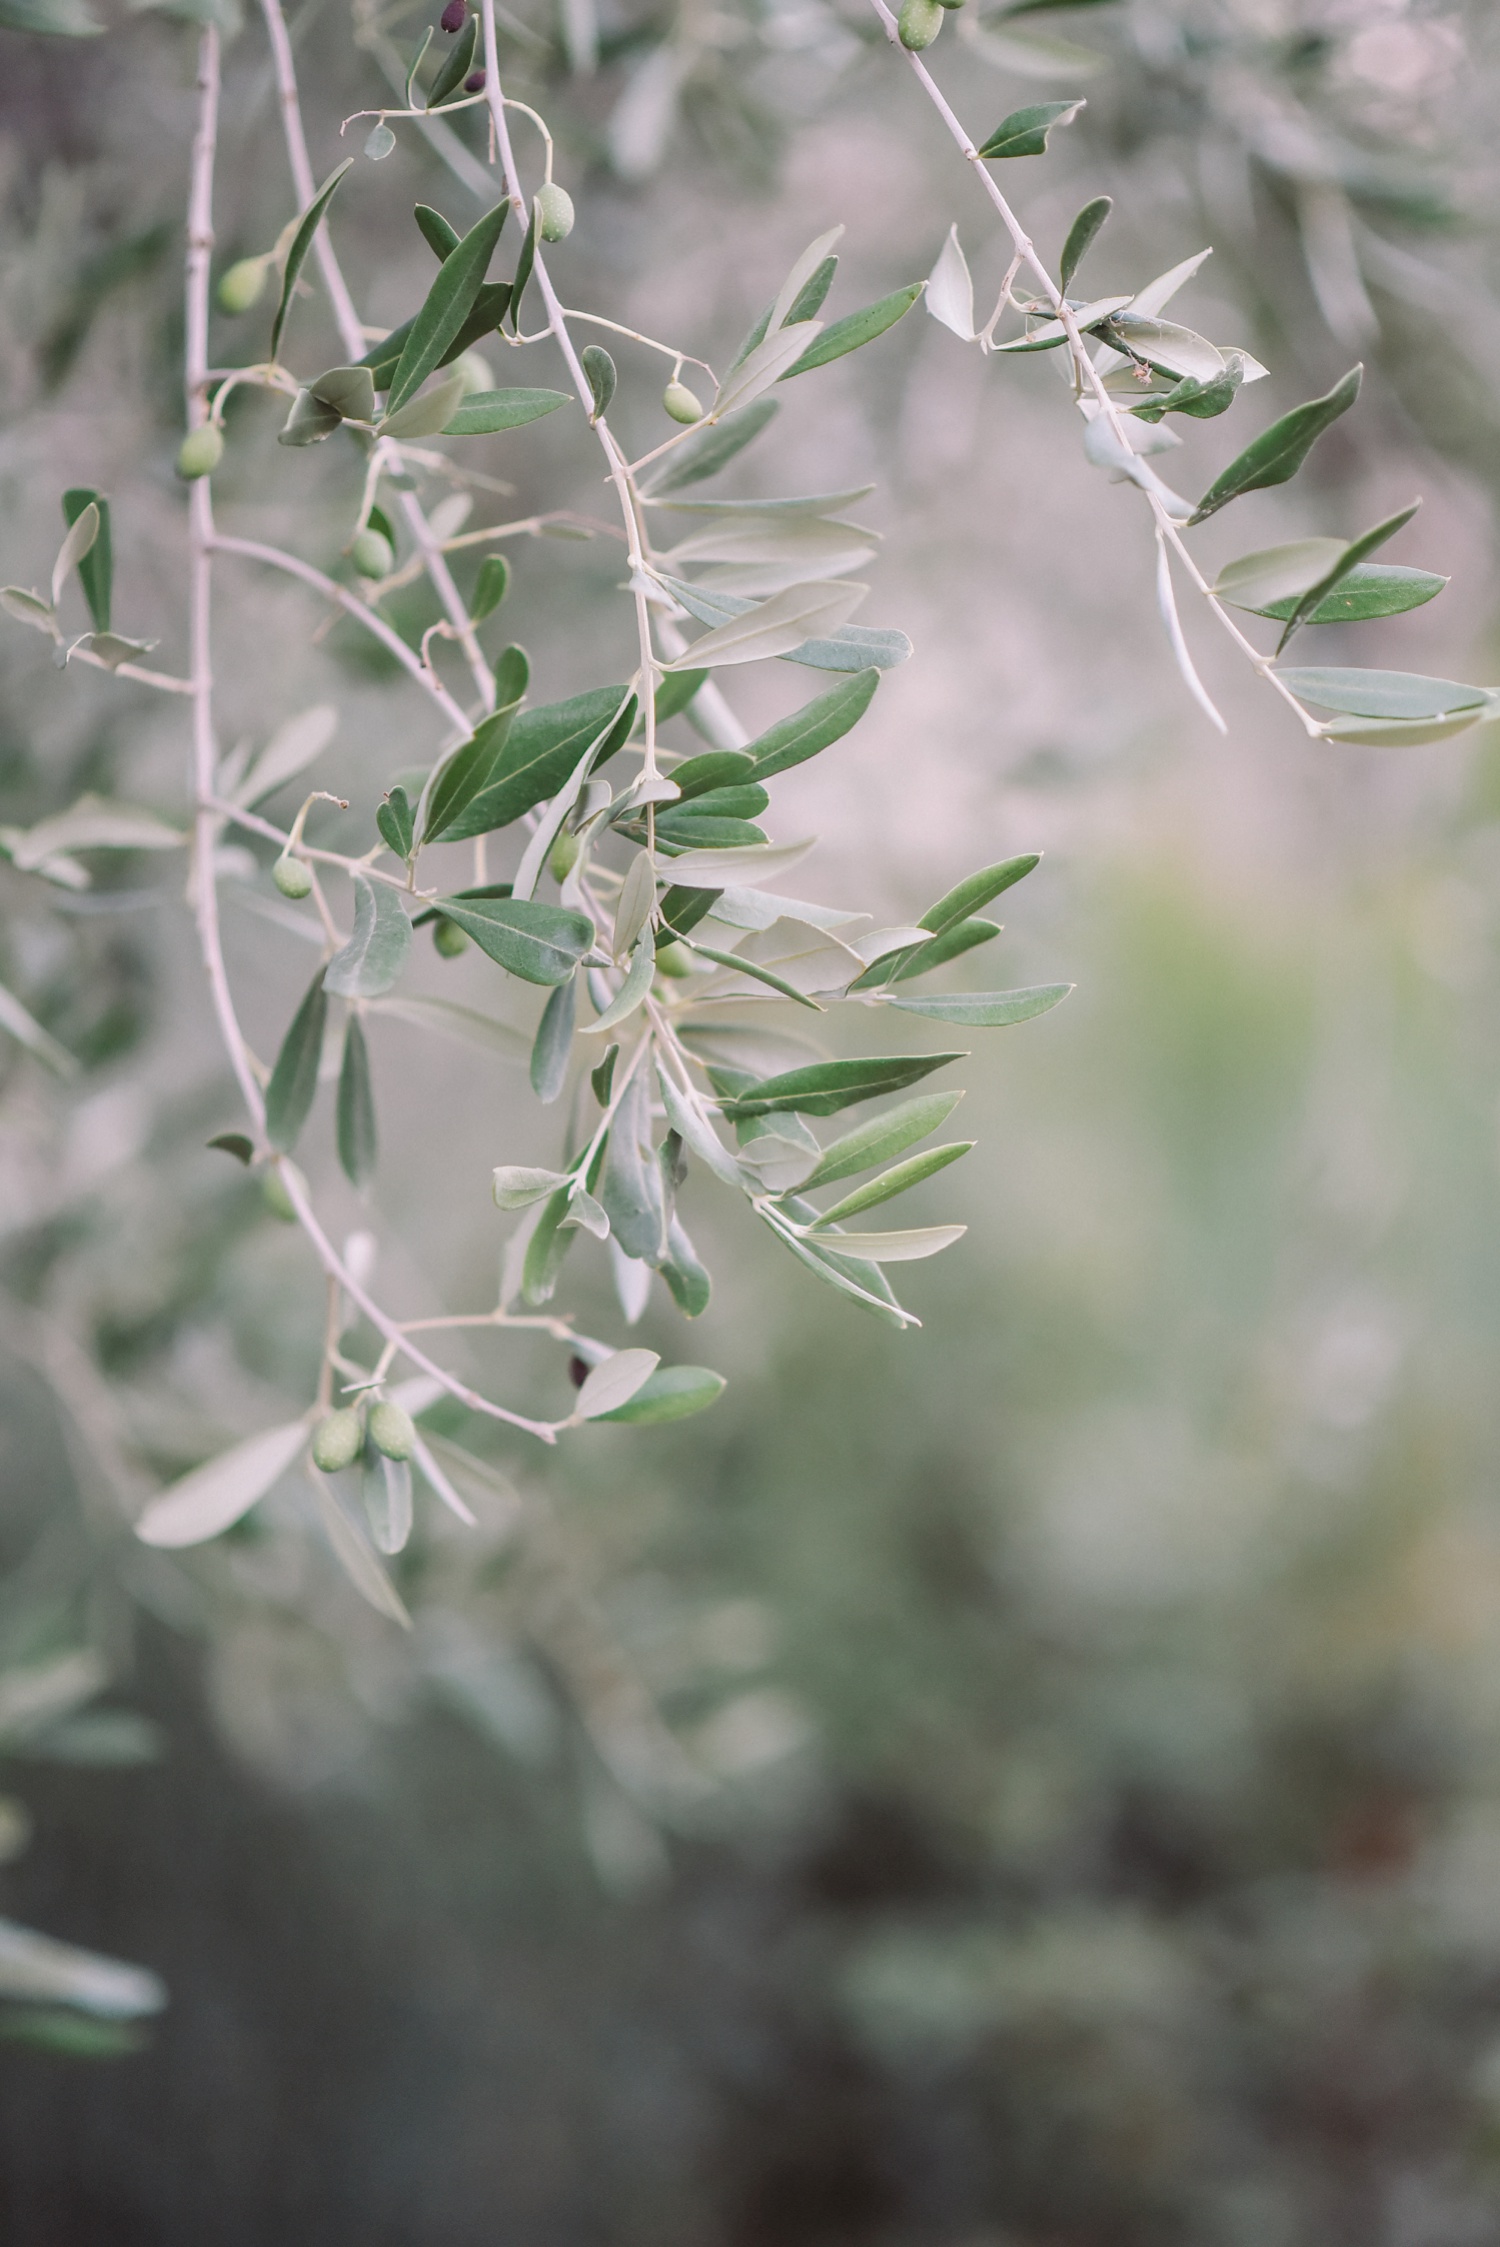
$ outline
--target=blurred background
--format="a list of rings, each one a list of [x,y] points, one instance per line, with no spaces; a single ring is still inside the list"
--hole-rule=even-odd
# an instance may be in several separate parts
[[[1043,867],[1007,900],[1002,983],[1077,981],[1058,1013],[976,1044],[962,1117],[980,1148],[923,1206],[970,1221],[960,1248],[909,1275],[923,1331],[900,1338],[816,1289],[695,1175],[686,1208],[717,1289],[697,1330],[654,1297],[637,1338],[728,1375],[724,1401],[681,1429],[585,1431],[545,1459],[498,1441],[478,1534],[429,1518],[399,1566],[410,1636],[360,1605],[290,1487],[218,1546],[153,1556],[128,1534],[143,1495],[229,1440],[301,1408],[317,1361],[323,1303],[310,1258],[208,1135],[237,1122],[172,858],[112,854],[76,894],[0,866],[1,976],[79,1066],[69,1078],[0,1039],[0,1911],[161,1975],[170,2003],[146,2025],[16,2006],[0,2022],[0,2213],[15,2247],[365,2242],[378,2247],[1478,2247],[1500,2236],[1500,753],[1492,730],[1404,752],[1308,744],[1202,619],[1186,622],[1228,741],[1187,700],[1158,626],[1145,510],[1088,467],[1053,363],[986,361],[921,312],[806,386],[725,484],[739,494],[878,483],[861,511],[886,537],[864,617],[916,642],[855,736],[778,786],[776,837],[819,832],[815,894],[901,922],[977,863],[1042,848]],[[1089,281],[1123,290],[1213,242],[1179,316],[1274,370],[1224,421],[1191,424],[1169,480],[1195,492],[1266,419],[1365,360],[1366,392],[1293,487],[1245,500],[1199,536],[1205,564],[1313,531],[1349,535],[1423,492],[1393,557],[1452,575],[1439,601],[1391,623],[1322,631],[1302,658],[1495,679],[1500,387],[1494,132],[1500,20],[1479,0],[1137,0],[966,20],[931,58],[972,131],[1031,99],[1089,97],[1050,157],[1005,176],[1049,256],[1088,196],[1116,197]],[[657,15],[629,0],[521,0],[503,22],[508,90],[544,106],[581,217],[552,262],[565,298],[722,360],[809,237],[847,221],[835,315],[925,274],[956,220],[984,299],[1006,262],[966,166],[854,0],[787,0]],[[183,667],[180,259],[196,31],[151,13],[89,41],[0,33],[0,575],[42,582],[69,484],[113,495],[119,624]],[[377,1224],[383,1289],[415,1308],[489,1299],[505,1227],[486,1197],[492,1163],[552,1159],[521,1070],[389,1021],[371,1038],[385,1144],[373,1218],[339,1188],[322,1117],[307,1162],[350,1226]],[[381,788],[430,749],[421,710],[304,592],[224,564],[217,608],[224,736],[256,739],[314,701],[339,710],[324,783],[352,797],[351,849]],[[181,820],[187,727],[164,697],[73,667],[8,619],[0,632],[0,807],[23,827],[98,787]],[[364,316],[400,319],[431,268],[408,207],[477,214],[466,126],[350,175],[336,236]],[[631,634],[607,542],[522,542],[503,621],[549,700],[617,675]],[[353,449],[277,450],[277,408],[251,396],[231,410],[220,520],[336,567],[359,496]],[[292,210],[259,16],[227,45],[216,264],[269,248]],[[391,97],[422,15],[310,0],[293,23],[317,175],[339,160],[339,119]],[[231,964],[253,1042],[273,1044],[311,965],[249,856],[226,891]],[[505,508],[599,507],[593,462],[559,418],[487,445]],[[620,427],[637,451],[661,440],[660,363],[621,346]],[[511,1347],[462,1362],[552,1411],[559,1367]],[[428,954],[419,987],[496,1009],[493,970]],[[603,1259],[577,1261],[572,1292],[593,1331],[620,1334]],[[806,697],[805,679],[733,681],[752,725]],[[257,316],[215,322],[216,365],[263,349]]]

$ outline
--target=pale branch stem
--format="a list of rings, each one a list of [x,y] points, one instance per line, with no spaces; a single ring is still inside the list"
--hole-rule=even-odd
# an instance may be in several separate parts
[[[298,557],[276,547],[222,533],[210,533],[210,543],[214,550],[262,563],[296,577],[358,621],[381,642],[436,705],[459,734],[465,737],[473,730],[464,712],[399,635],[373,610],[348,589]]]
[[[595,413],[592,392],[568,328],[566,315],[538,249],[532,271],[548,315],[548,325],[565,359],[577,396],[600,441],[617,494],[626,531],[632,573],[640,660],[640,695],[645,724],[644,777],[649,783],[657,779],[655,733],[655,684],[659,668],[653,648],[650,612],[641,579],[648,555],[637,500],[627,463],[603,416]],[[500,77],[494,0],[481,0],[486,80],[495,144],[511,203],[523,225],[527,220],[527,206],[512,145]]]
[[[459,592],[415,494],[403,492],[401,509],[423,558],[434,587],[462,645],[485,709],[494,708],[494,680]],[[305,207],[317,191],[301,114],[293,55],[280,0],[262,0],[279,93],[289,165],[300,204]],[[330,238],[326,217],[319,225],[313,244],[343,344],[351,363],[363,357],[366,339]],[[400,446],[387,439],[379,442],[399,465]]]
[[[223,955],[214,867],[217,821],[206,800],[212,793],[217,757],[214,731],[211,626],[213,528],[209,477],[195,479],[189,494],[189,623],[193,777],[196,806],[189,883],[202,954],[218,1025],[247,1109],[259,1130],[264,1124],[264,1101],[238,1025]],[[198,58],[198,120],[193,144],[185,274],[185,405],[189,430],[200,427],[207,417],[206,386],[209,269],[213,244],[212,211],[220,78],[220,34],[211,24],[200,35]]]
[[[436,890],[410,891],[405,875],[393,875],[373,865],[367,857],[355,856],[313,846],[257,814],[220,797],[211,796],[208,807],[218,816],[276,843],[284,850],[291,849],[300,857],[336,866],[351,875],[358,873],[369,879],[387,884],[424,902],[438,894]]]
[[[195,690],[192,678],[181,678],[129,663],[112,664],[93,652],[75,644],[68,649],[67,659],[69,663],[80,662],[164,692],[191,696]]]
[[[685,352],[608,318],[571,308],[563,308],[565,318],[604,328],[639,344],[673,360],[678,367],[688,363],[702,369],[717,388],[717,378],[711,365],[691,353]]]
[[[979,180],[1008,233],[1017,257],[1032,271],[1065,332],[1078,379],[1090,389],[1121,447],[1130,450],[1124,417],[1089,354],[1072,311],[1009,202],[980,157],[979,150],[918,54],[902,50],[912,71]],[[1318,738],[1322,728],[1276,672],[1272,658],[1261,653],[1236,624],[1203,575],[1159,495],[1145,490],[1158,534],[1172,547],[1220,624],[1263,679],[1279,694],[1311,737]],[[884,0],[870,0],[893,45],[899,45],[898,23]]]
[[[350,1299],[388,1343],[393,1343],[418,1370],[438,1380],[446,1391],[469,1408],[527,1432],[548,1443],[555,1443],[558,1423],[535,1421],[489,1400],[437,1364],[404,1336],[399,1325],[377,1305],[350,1271],[319,1224],[302,1181],[291,1164],[282,1161],[280,1171],[287,1196],[327,1272],[336,1279]]]

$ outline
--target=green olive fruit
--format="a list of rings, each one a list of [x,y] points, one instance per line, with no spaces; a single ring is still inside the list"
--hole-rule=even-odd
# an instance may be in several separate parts
[[[943,22],[943,8],[940,0],[904,0],[897,23],[901,44],[910,51],[917,52],[929,47],[937,37]]]
[[[312,887],[312,876],[305,862],[284,852],[273,865],[273,880],[281,894],[292,899],[302,899],[308,896]]]
[[[690,425],[703,419],[704,408],[693,392],[679,381],[674,380],[667,385],[663,395],[663,406],[668,415],[677,422]]]
[[[390,542],[380,531],[367,526],[356,535],[349,550],[353,566],[360,576],[373,580],[382,579],[390,573],[394,564],[394,556]]]
[[[241,314],[252,308],[260,298],[264,290],[269,261],[266,257],[256,256],[240,260],[226,270],[218,284],[217,297],[220,308],[227,314]]]
[[[278,1167],[267,1169],[262,1181],[262,1195],[268,1211],[284,1222],[296,1223],[297,1215]]]
[[[671,978],[681,979],[691,975],[693,966],[692,956],[685,946],[673,939],[658,947],[655,956],[655,964],[657,971]]]
[[[221,430],[211,422],[206,422],[185,437],[179,449],[176,462],[176,473],[181,479],[191,481],[211,473],[220,461],[224,448],[224,440]]]
[[[336,1473],[352,1465],[362,1451],[364,1438],[359,1412],[352,1407],[334,1411],[323,1419],[314,1433],[311,1449],[314,1464],[324,1473]]]
[[[552,243],[565,239],[572,231],[575,221],[574,205],[568,193],[554,182],[548,181],[538,190],[535,201],[539,230],[542,240]]]
[[[416,1440],[416,1432],[410,1415],[399,1405],[387,1400],[376,1404],[369,1413],[368,1431],[371,1442],[385,1457],[398,1461],[408,1460],[412,1455]]]
[[[435,948],[441,957],[449,959],[458,957],[467,949],[470,940],[466,932],[454,922],[444,917],[438,917],[433,926],[433,940]]]
[[[565,825],[560,828],[551,848],[548,861],[549,870],[554,880],[561,886],[576,863],[579,855],[579,844],[577,835]]]

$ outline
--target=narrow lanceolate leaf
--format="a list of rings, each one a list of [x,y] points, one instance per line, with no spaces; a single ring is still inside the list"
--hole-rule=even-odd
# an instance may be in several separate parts
[[[836,1244],[840,1250],[867,1262],[880,1263],[922,1260],[937,1254],[963,1237],[967,1230],[966,1225],[945,1225],[892,1232],[843,1234],[816,1234],[812,1237],[820,1247],[827,1248]]]
[[[1310,587],[1327,574],[1346,552],[1346,541],[1328,537],[1311,537],[1241,556],[1222,570],[1212,590],[1216,597],[1251,613],[1268,613],[1271,604],[1285,604],[1289,615]]]
[[[736,1097],[721,1104],[725,1117],[734,1121],[784,1110],[825,1117],[866,1099],[902,1089],[965,1055],[954,1052],[933,1055],[882,1056],[822,1062],[756,1082]]]
[[[327,703],[310,707],[279,725],[234,791],[234,802],[246,808],[263,800],[312,763],[330,741],[338,726],[337,708]]]
[[[723,968],[734,970],[813,1011],[825,1011],[818,1002],[766,967],[750,959],[713,949],[694,938],[681,939],[689,945],[689,949]]]
[[[72,1055],[43,1027],[5,986],[0,985],[0,1029],[33,1052],[59,1075],[66,1077],[76,1073],[78,1064]]]
[[[875,303],[828,326],[779,378],[785,380],[825,365],[873,340],[899,321],[911,308],[922,294],[926,283],[919,281],[896,291]]]
[[[517,712],[518,701],[507,701],[481,722],[468,742],[459,745],[436,771],[427,790],[422,837],[424,844],[442,838],[494,778]]]
[[[726,376],[713,402],[711,410],[716,418],[746,406],[777,382],[809,346],[808,327],[816,333],[822,325],[813,321],[792,329],[775,330]]]
[[[68,528],[54,564],[51,582],[51,600],[53,608],[57,607],[68,578],[90,552],[96,543],[101,531],[101,512],[97,502],[90,500],[79,512]]]
[[[95,2018],[91,2024],[73,2019],[71,2035],[56,2025],[67,2016],[44,2012],[40,2017],[54,2032],[36,2040],[67,2054],[108,2056],[132,2049],[123,2027],[115,2027],[115,2042],[106,2034],[105,2024],[123,2024],[161,2011],[169,2001],[165,1983],[150,1970],[49,1937],[8,1919],[0,1919],[0,1997],[29,2010],[8,2013],[5,2026],[14,2035],[19,2023],[38,2024],[38,2014],[31,2007],[70,2007]],[[8,27],[80,36],[105,27],[58,9],[57,20],[37,20],[41,11],[17,27],[13,9]]]
[[[880,671],[872,666],[865,668],[774,725],[747,746],[746,754],[753,759],[753,776],[758,782],[791,768],[816,755],[849,732],[867,710],[879,684]]]
[[[938,936],[955,924],[967,919],[1033,870],[1040,861],[1040,853],[1028,853],[980,870],[957,885],[942,897],[920,917],[919,926]]]
[[[355,161],[351,156],[337,167],[319,189],[301,216],[287,253],[280,296],[271,331],[269,357],[273,361],[277,358],[280,342],[294,293],[314,237],[330,201],[344,175]]]
[[[419,203],[414,206],[414,218],[426,242],[441,264],[458,246],[461,238],[456,228],[434,207]]]
[[[892,1198],[922,1182],[972,1150],[974,1142],[959,1142],[928,1150],[894,1166],[850,1193],[822,1214],[818,1222],[820,1227],[840,1223]]]
[[[977,946],[992,940],[1001,933],[1001,924],[975,917],[950,923],[941,934],[919,944],[895,948],[874,958],[867,970],[847,987],[851,993],[881,989],[931,972]]]
[[[443,433],[452,436],[490,434],[522,426],[545,416],[570,402],[567,394],[552,389],[515,389],[470,392],[443,427]]]
[[[778,1240],[816,1277],[899,1331],[922,1323],[897,1302],[878,1265],[841,1253],[834,1253],[834,1244],[849,1236],[801,1236],[776,1223],[769,1210],[761,1213]]]
[[[614,1414],[637,1394],[659,1365],[659,1353],[644,1349],[632,1348],[616,1352],[591,1369],[579,1390],[573,1417],[581,1422]]]
[[[96,631],[104,635],[110,631],[112,588],[112,544],[109,501],[92,488],[71,488],[62,494],[62,508],[66,524],[71,529],[91,504],[98,510],[98,534],[78,561],[78,575]]]
[[[363,1526],[358,1526],[344,1507],[337,1492],[322,1475],[310,1476],[316,1505],[335,1556],[352,1585],[371,1606],[406,1628],[412,1627],[409,1614],[376,1557]]]
[[[1038,155],[1046,153],[1048,132],[1056,126],[1069,124],[1085,104],[1078,100],[1029,104],[1007,116],[978,151],[980,158],[988,160]]]
[[[1369,555],[1383,545],[1412,518],[1421,504],[1418,500],[1353,540],[1339,558],[1299,600],[1288,619],[1278,647],[1278,654],[1301,625],[1309,621],[1320,606]]]
[[[796,864],[815,846],[812,838],[797,843],[749,845],[738,849],[688,851],[671,862],[673,886],[690,889],[721,889],[729,884],[753,886],[778,877]],[[679,934],[686,932],[681,915],[672,924]]]
[[[1405,612],[1425,604],[1442,591],[1450,580],[1443,576],[1407,565],[1361,564],[1340,577],[1334,589],[1322,598],[1303,621],[1315,625],[1371,620]],[[1298,604],[1297,596],[1287,596],[1258,605],[1242,602],[1235,604],[1252,608],[1254,613],[1279,621],[1288,621]]]
[[[157,850],[179,848],[188,840],[184,834],[145,809],[89,793],[78,799],[70,808],[25,830],[5,830],[6,849],[13,863],[23,870],[33,870],[61,852],[98,849]]]
[[[378,434],[400,439],[416,439],[445,432],[452,416],[466,395],[466,380],[461,372],[455,371],[429,389],[409,398],[399,407],[388,411],[377,425]]]
[[[1449,739],[1476,724],[1500,715],[1500,701],[1426,719],[1373,719],[1350,716],[1330,721],[1319,729],[1321,737],[1331,741],[1369,747],[1401,747],[1426,745]]]
[[[352,877],[356,900],[354,930],[348,943],[328,963],[324,988],[331,994],[348,999],[367,999],[381,996],[393,987],[400,975],[411,945],[411,924],[400,901],[399,893],[385,882],[375,883],[362,873]]]
[[[654,1370],[626,1403],[593,1416],[601,1420],[632,1425],[659,1425],[679,1420],[702,1410],[716,1402],[726,1386],[724,1377],[711,1369],[697,1366],[673,1366]]]
[[[309,1438],[306,1421],[299,1419],[249,1438],[184,1476],[149,1503],[135,1525],[136,1535],[148,1544],[163,1548],[188,1546],[215,1537],[233,1525],[266,1494],[297,1457]]]
[[[320,968],[304,997],[281,1046],[266,1093],[266,1128],[271,1145],[284,1153],[292,1150],[310,1111],[316,1091],[327,1008],[324,984],[324,970]]]
[[[882,670],[895,667],[909,660],[914,650],[910,638],[897,630],[846,625],[832,636],[811,638],[786,653],[784,660],[831,672],[855,673],[872,666]]]
[[[559,793],[592,743],[605,736],[594,763],[597,769],[628,737],[636,713],[623,685],[598,689],[557,704],[545,705],[521,713],[511,724],[497,760],[478,796],[450,821],[443,834],[446,840],[466,839],[508,825],[536,805]]]
[[[533,1091],[542,1104],[551,1104],[559,1095],[566,1081],[576,1016],[576,980],[570,977],[552,991],[545,1005],[530,1057],[530,1078]]]
[[[966,342],[975,338],[973,281],[959,240],[957,226],[953,223],[927,282],[926,309],[931,316]]]
[[[1492,690],[1403,672],[1341,668],[1288,668],[1279,668],[1277,676],[1300,699],[1323,708],[1376,718],[1415,720],[1444,716],[1464,710],[1481,708],[1491,701]]]
[[[346,1175],[356,1187],[363,1186],[373,1174],[377,1157],[376,1120],[367,1049],[358,1016],[351,1013],[347,1022],[336,1109],[336,1137],[339,1160]]]
[[[408,401],[436,368],[472,310],[508,212],[509,204],[503,200],[483,216],[444,261],[421,309],[413,321],[389,387],[388,413],[393,413]]]
[[[1060,984],[1001,993],[963,994],[915,998],[892,997],[888,1003],[900,1010],[962,1027],[999,1027],[1025,1021],[1050,1010],[1071,992],[1073,984]]]
[[[705,634],[670,668],[709,668],[755,661],[789,652],[816,631],[834,631],[850,617],[867,588],[834,580],[790,587]]]
[[[764,430],[780,409],[777,400],[762,398],[685,439],[666,455],[660,472],[647,483],[651,496],[662,496],[707,479],[720,471]]]
[[[943,1124],[964,1095],[960,1092],[921,1095],[902,1103],[834,1140],[826,1147],[812,1172],[802,1181],[801,1190],[805,1193],[883,1163],[888,1163]]]
[[[606,1032],[629,1017],[644,1001],[650,990],[655,967],[655,947],[650,931],[639,935],[629,969],[616,996],[594,1023],[587,1025],[583,1034],[591,1036]]]
[[[1208,518],[1230,501],[1244,493],[1285,483],[1297,473],[1318,437],[1356,401],[1362,377],[1362,366],[1356,366],[1328,393],[1295,408],[1275,422],[1246,448],[1214,481],[1189,520],[1195,524]]]
[[[470,935],[485,953],[512,974],[531,983],[545,986],[565,983],[594,941],[594,927],[585,915],[528,899],[505,898],[481,899],[446,898],[439,901],[442,912]]]
[[[476,1010],[442,999],[403,995],[395,995],[368,1002],[370,1011],[425,1028],[479,1050],[493,1053],[510,1062],[525,1063],[528,1052],[528,1042],[522,1033],[510,1025]]]
[[[1065,295],[1080,264],[1108,218],[1113,207],[1112,197],[1100,196],[1086,204],[1075,219],[1066,239],[1059,268],[1059,286]]]

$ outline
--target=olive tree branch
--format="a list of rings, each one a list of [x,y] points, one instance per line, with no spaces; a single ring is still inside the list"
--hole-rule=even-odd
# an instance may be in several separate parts
[[[1089,354],[1072,311],[1009,202],[980,157],[979,150],[918,54],[902,51],[914,75],[977,176],[1008,233],[1017,257],[1032,272],[1065,332],[1078,383],[1089,388],[1120,447],[1127,453],[1131,450],[1124,416]],[[1168,544],[1221,625],[1255,669],[1294,712],[1308,735],[1320,737],[1321,725],[1278,675],[1272,658],[1262,654],[1236,624],[1202,572],[1158,493],[1145,489],[1159,539]],[[891,44],[899,46],[897,21],[884,0],[870,0]]]

